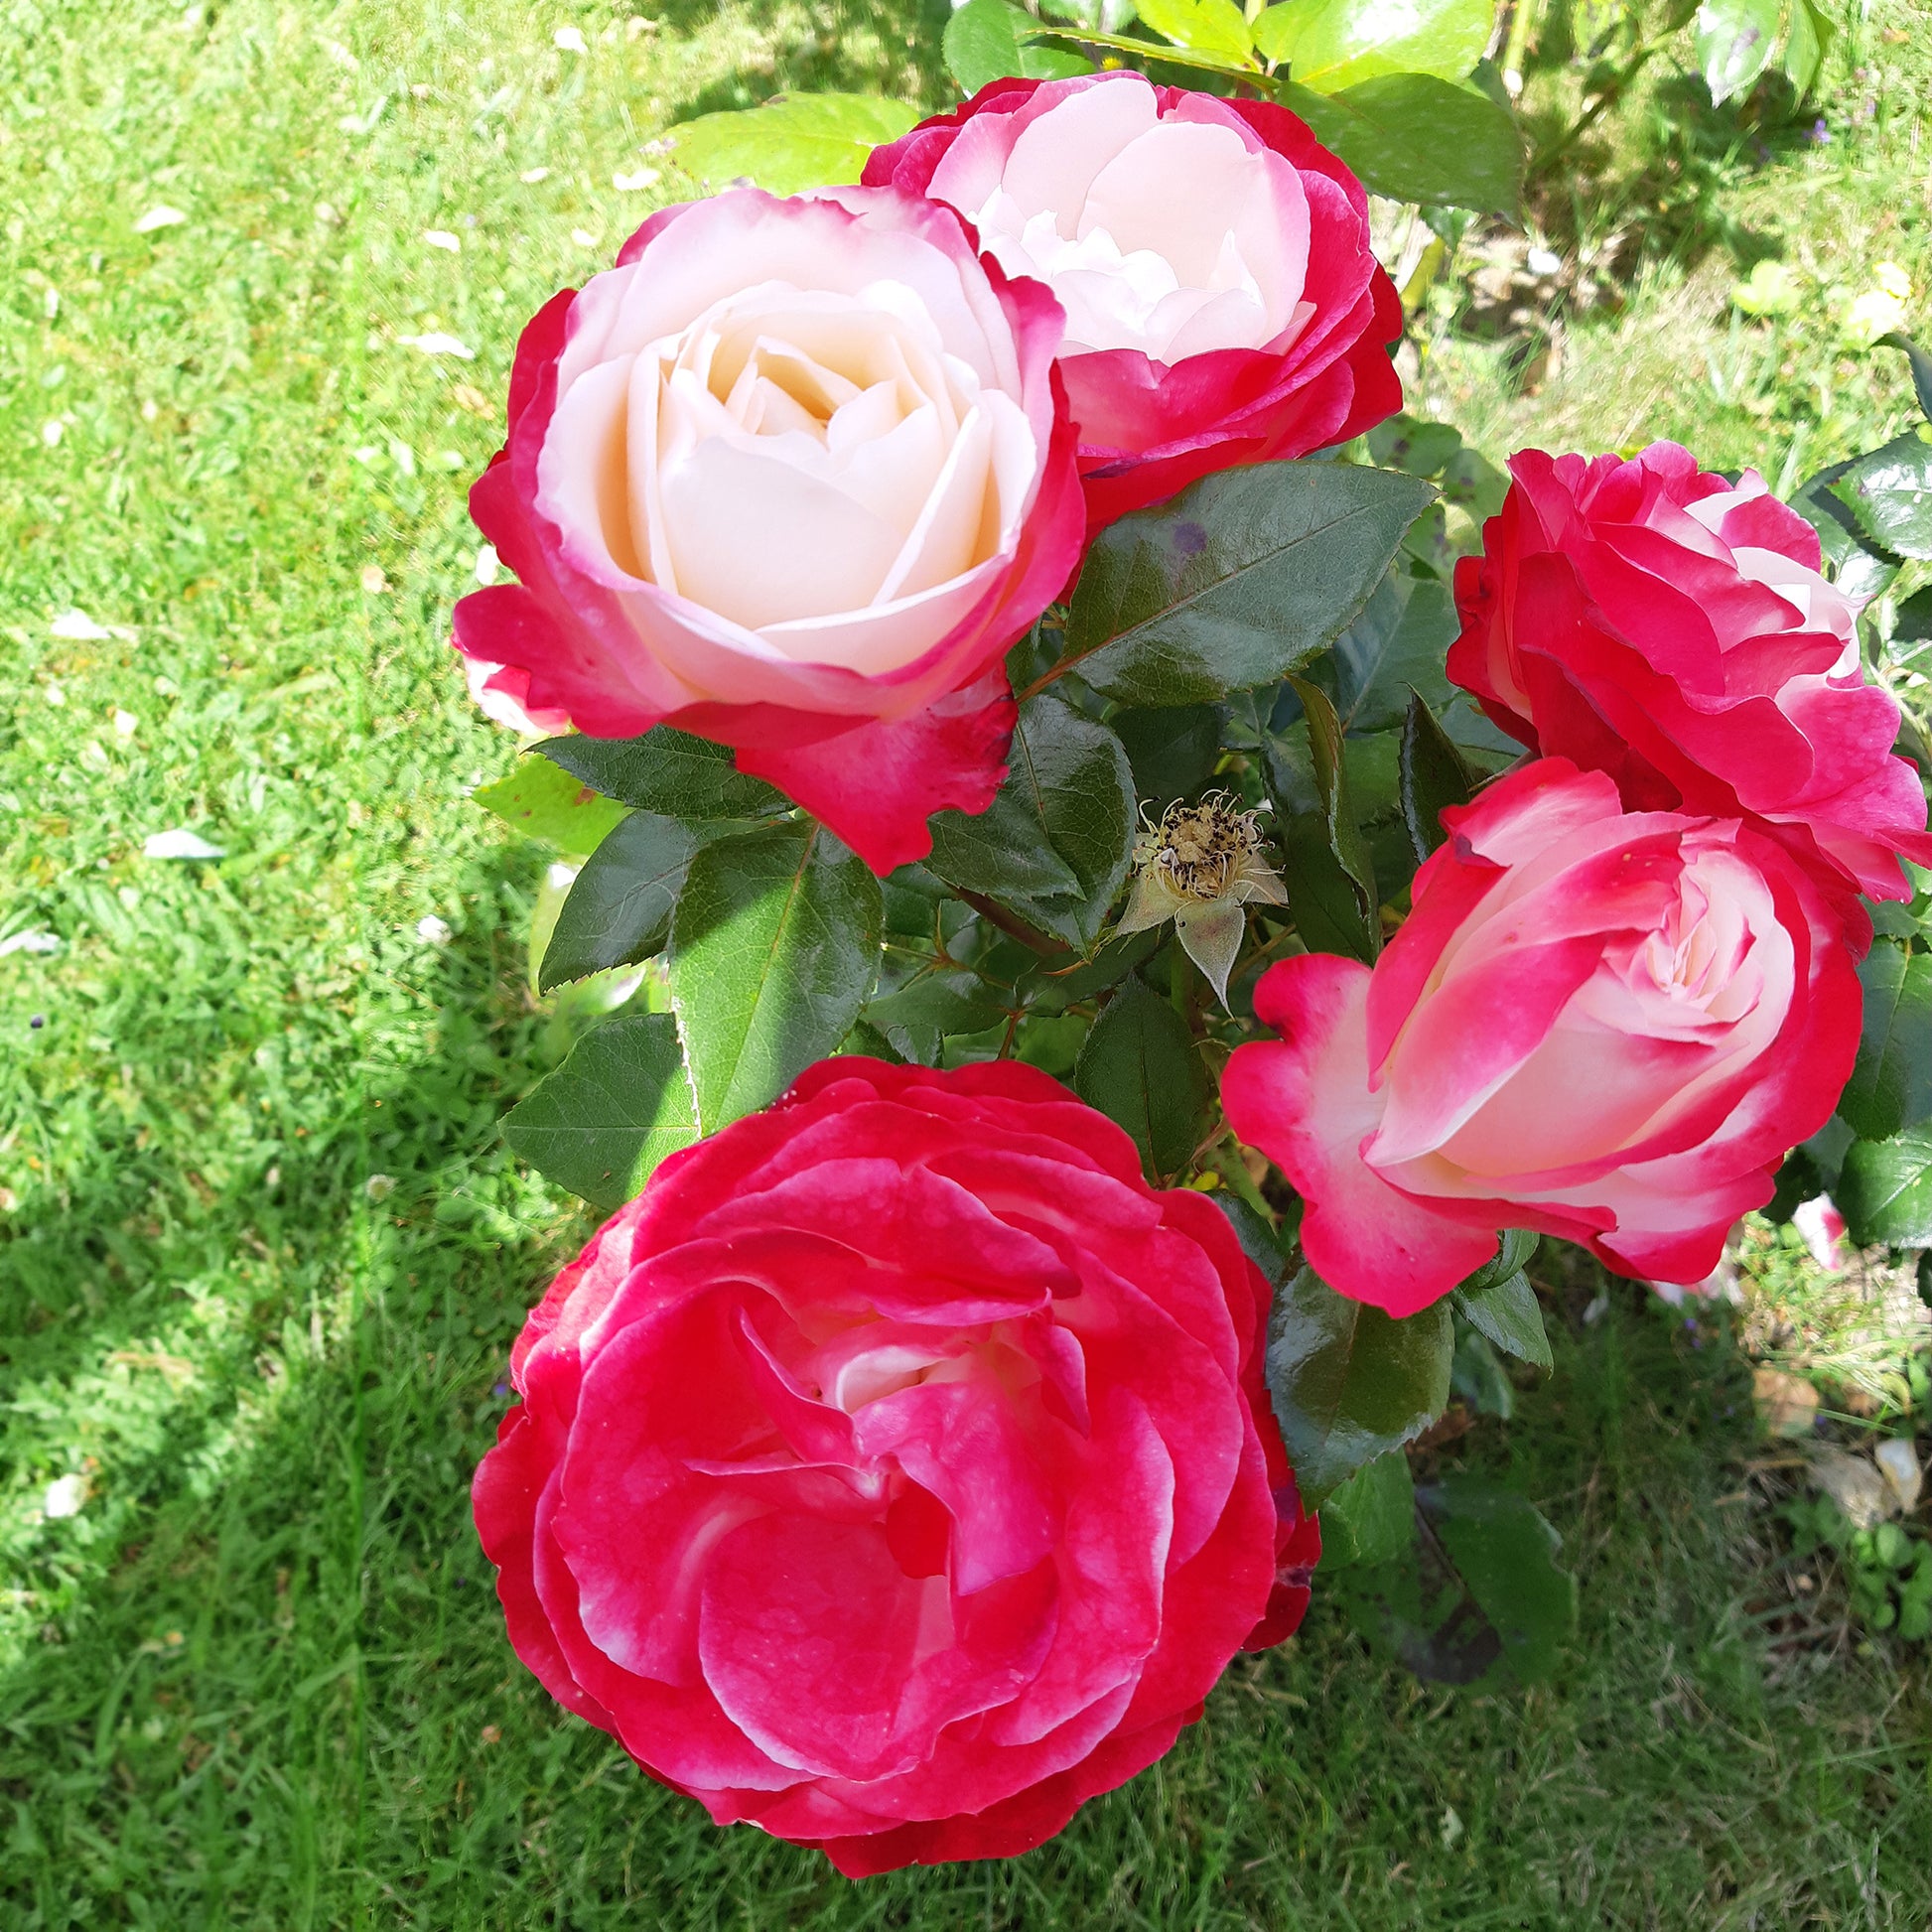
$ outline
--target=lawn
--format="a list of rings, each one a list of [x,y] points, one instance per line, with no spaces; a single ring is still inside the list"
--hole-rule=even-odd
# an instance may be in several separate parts
[[[853,1884],[746,1829],[721,1834],[541,1694],[508,1651],[467,1511],[468,1476],[504,1409],[507,1345],[585,1215],[507,1157],[495,1121],[567,1046],[573,1017],[525,990],[524,936],[546,857],[468,802],[513,748],[472,711],[447,645],[450,603],[476,580],[463,488],[493,448],[516,327],[556,287],[590,273],[666,191],[642,148],[669,120],[805,83],[942,97],[936,12],[880,6],[445,4],[7,0],[0,50],[0,941],[32,932],[0,968],[0,1927],[14,1928],[652,1927],[1897,1927],[1919,1932],[1932,1912],[1932,1706],[1924,1655],[1862,1639],[1831,1599],[1810,1610],[1760,1483],[1747,1369],[1724,1335],[1619,1293],[1596,1323],[1563,1301],[1556,1375],[1454,1451],[1514,1475],[1558,1526],[1583,1584],[1583,1623],[1557,1685],[1518,1696],[1431,1688],[1375,1661],[1323,1597],[1287,1651],[1236,1668],[1173,1756],[1026,1860]],[[1442,312],[1424,388],[1490,448],[1681,434],[1715,462],[1825,463],[1903,423],[1897,357],[1837,376],[1812,320],[1747,331],[1725,316],[1738,234],[1778,235],[1848,283],[1888,257],[1932,285],[1932,148],[1920,128],[1932,15],[1880,0],[1830,70],[1829,141],[1721,152],[1712,194],[1734,227],[1676,226],[1633,254],[1621,305],[1580,317],[1544,389]],[[150,836],[184,830],[219,857],[145,857]]]

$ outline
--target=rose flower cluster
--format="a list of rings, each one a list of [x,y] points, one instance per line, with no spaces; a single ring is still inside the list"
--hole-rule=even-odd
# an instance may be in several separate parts
[[[711,1814],[822,1850],[847,1874],[1027,1851],[1166,1751],[1233,1657],[1296,1628],[1318,1551],[1261,1376],[1269,1290],[1208,1196],[1149,1186],[1128,1136],[1045,1074],[1008,1060],[945,1071],[843,1056],[813,1065],[777,1103],[669,1158],[555,1282],[514,1348],[515,1407],[476,1478],[475,1509],[517,1651],[555,1697]],[[1371,251],[1363,187],[1285,109],[1155,85],[1124,70],[1050,82],[1002,80],[874,154],[860,184],[787,200],[742,188],[652,214],[607,271],[547,304],[518,343],[504,446],[471,494],[476,521],[517,580],[461,601],[455,639],[492,716],[615,739],[670,724],[723,745],[882,874],[929,854],[932,813],[986,811],[1004,779],[1017,711],[1005,654],[1068,589],[1095,531],[1216,470],[1340,446],[1399,410],[1400,303]],[[1275,1035],[1236,1048],[1222,1083],[1226,1119],[1303,1196],[1302,1252],[1332,1289],[1401,1316],[1440,1299],[1523,1227],[1581,1242],[1616,1271],[1695,1282],[1790,1149],[1830,1116],[1860,1038],[1861,897],[1902,897],[1901,858],[1932,864],[1918,779],[1892,753],[1897,707],[1861,677],[1854,605],[1823,579],[1818,537],[1750,474],[1732,484],[1663,444],[1630,461],[1519,455],[1506,503],[1458,574],[1451,674],[1527,756],[1457,809],[1377,964],[1306,953],[1267,970],[1254,1009]],[[1248,902],[1282,897],[1253,819],[1228,809],[1211,908],[1144,885],[1121,930],[1174,918],[1224,994]]]
[[[1531,1228],[1583,1243],[1617,1273],[1688,1285],[1710,1275],[1738,1216],[1769,1201],[1784,1155],[1828,1121],[1852,1071],[1862,1031],[1858,963],[1872,937],[1860,897],[1909,898],[1901,858],[1932,866],[1925,797],[1914,767],[1894,755],[1898,704],[1863,679],[1854,604],[1823,579],[1818,533],[1748,471],[1735,485],[1661,442],[1630,461],[1519,454],[1509,494],[1454,586],[1462,626],[1448,668],[1536,757],[1443,818],[1450,838],[1416,874],[1412,912],[1374,967],[1314,954],[1281,962],[1260,982],[1256,1011],[1283,1038],[1236,1048],[1222,1087],[1229,1124],[1273,1159],[1309,1203],[1301,1234],[1307,1258],[1334,1289],[1402,1315],[1435,1302],[1496,1253],[1502,1228]]]

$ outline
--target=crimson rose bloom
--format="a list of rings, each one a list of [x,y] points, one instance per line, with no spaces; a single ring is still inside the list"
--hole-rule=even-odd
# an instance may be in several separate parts
[[[924,193],[957,208],[975,224],[983,247],[1010,272],[1048,283],[1068,314],[1061,367],[1077,424],[1091,531],[1213,471],[1266,459],[1298,457],[1359,434],[1401,407],[1401,388],[1388,351],[1403,328],[1398,295],[1371,253],[1366,195],[1355,177],[1295,115],[1275,105],[1154,85],[1138,73],[1122,71],[1047,82],[1003,78],[871,156],[863,179]]]
[[[739,767],[772,782],[826,823],[882,874],[930,850],[927,815],[943,807],[984,811],[1000,784],[1015,714],[1003,654],[1070,578],[1084,529],[1071,433],[1053,361],[1063,318],[1047,291],[983,262],[953,212],[906,194],[846,188],[785,202],[749,189],[666,209],[646,220],[609,271],[549,302],[522,334],[510,382],[507,442],[471,493],[473,517],[520,582],[477,591],[456,606],[455,635],[500,714],[625,738],[664,721],[737,748]]]
[[[1745,821],[1622,811],[1611,778],[1552,758],[1514,771],[1443,818],[1451,838],[1416,873],[1413,911],[1374,967],[1321,954],[1291,958],[1270,969],[1256,990],[1256,1014],[1283,1038],[1239,1046],[1224,1073],[1223,1100],[1234,1131],[1275,1161],[1307,1200],[1301,1240],[1311,1267],[1337,1291],[1402,1316],[1431,1304],[1495,1255],[1500,1228],[1528,1227],[1585,1244],[1613,1270],[1654,1280],[1696,1283],[1714,1270],[1733,1221],[1772,1197],[1774,1173],[1788,1150],[1825,1124],[1853,1067],[1861,1032],[1861,987],[1835,911],[1819,884],[1782,841]]]
[[[517,1652],[562,1704],[614,1733],[649,1773],[733,1820],[823,1850],[847,1875],[1027,1851],[1062,1829],[1084,1799],[1119,1785],[1166,1752],[1237,1649],[1276,1642],[1299,1622],[1320,1540],[1300,1506],[1260,1377],[1266,1288],[1218,1211],[1197,1192],[1150,1190],[1128,1137],[1045,1075],[1012,1062],[941,1072],[841,1057],[810,1068],[783,1102],[667,1161],[554,1284],[517,1341],[511,1371],[521,1396],[476,1477],[475,1510]]]
[[[1630,461],[1522,452],[1509,464],[1514,481],[1501,512],[1484,527],[1484,555],[1459,562],[1454,587],[1464,628],[1448,656],[1450,677],[1475,694],[1494,723],[1531,748],[1612,773],[1628,806],[1758,817],[1785,827],[1796,845],[1871,898],[1909,898],[1898,856],[1932,867],[1925,795],[1913,766],[1892,755],[1900,711],[1888,693],[1863,681],[1856,633],[1857,605],[1825,581],[1817,532],[1748,470],[1734,486],[1674,444],[1658,442]]]

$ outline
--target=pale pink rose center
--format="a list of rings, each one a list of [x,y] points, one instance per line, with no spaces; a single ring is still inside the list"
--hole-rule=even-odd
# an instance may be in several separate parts
[[[609,340],[602,358],[570,368],[539,461],[539,504],[561,524],[572,562],[620,592],[649,583],[726,621],[740,649],[881,675],[915,659],[948,631],[1016,543],[1043,459],[1024,406],[968,354],[954,352],[931,306],[915,288],[884,278],[851,292],[767,280],[711,302],[686,324],[636,345]],[[644,274],[643,263],[599,281]]]
[[[931,193],[969,214],[985,246],[1009,273],[1046,281],[1068,313],[1066,351],[1132,349],[1168,364],[1210,349],[1287,347],[1314,311],[1304,299],[1311,228],[1308,198],[1296,169],[1234,122],[1161,116],[1154,88],[1137,77],[1122,76],[1069,94],[1026,125],[1002,160],[992,161],[985,136],[957,142],[934,173]]]

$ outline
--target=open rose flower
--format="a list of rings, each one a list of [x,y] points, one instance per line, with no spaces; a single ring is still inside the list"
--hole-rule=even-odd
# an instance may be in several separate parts
[[[1449,655],[1449,676],[1475,694],[1493,721],[1529,747],[1612,773],[1629,806],[1759,817],[1789,827],[1798,845],[1872,898],[1909,898],[1898,856],[1932,866],[1925,795],[1913,766],[1892,755],[1900,713],[1890,694],[1863,681],[1856,633],[1857,605],[1823,579],[1818,534],[1747,470],[1734,486],[1674,444],[1655,443],[1631,461],[1526,452],[1511,459],[1513,483],[1501,512],[1484,527],[1484,555],[1459,563],[1454,587],[1464,628]]]
[[[633,736],[662,721],[736,747],[740,767],[779,785],[882,872],[929,851],[926,817],[941,807],[983,811],[1000,784],[1014,715],[1002,655],[1065,584],[1080,553],[1082,515],[1072,445],[1052,364],[1063,322],[1047,291],[983,263],[953,212],[897,191],[845,189],[786,202],[747,189],[655,213],[621,250],[617,267],[550,301],[523,333],[510,383],[507,443],[471,493],[474,518],[520,583],[478,590],[456,606],[456,644],[532,720],[560,714],[596,737]]]
[[[1402,1316],[1434,1302],[1496,1254],[1500,1228],[1525,1227],[1581,1242],[1617,1272],[1665,1282],[1698,1283],[1715,1269],[1733,1221],[1769,1200],[1783,1155],[1830,1118],[1859,1048],[1862,990],[1835,912],[1818,881],[1782,841],[1743,820],[1622,810],[1610,777],[1546,759],[1501,778],[1469,805],[1442,814],[1451,838],[1416,874],[1413,911],[1374,967],[1321,954],[1291,958],[1269,969],[1256,992],[1256,1014],[1283,1037],[1238,1047],[1224,1075],[1223,1100],[1234,1131],[1273,1159],[1306,1199],[1301,1243],[1313,1269],[1337,1291]]]
[[[926,193],[963,212],[1007,271],[1046,281],[1068,313],[1061,365],[1079,431],[1080,465],[1094,529],[1214,470],[1267,459],[1296,457],[1359,434],[1400,408],[1401,388],[1388,351],[1401,333],[1400,300],[1371,252],[1366,194],[1351,172],[1285,108],[1152,84],[1141,74],[1124,71],[1046,82],[1003,78],[872,156],[863,178]]]
[[[1260,1378],[1266,1288],[1217,1210],[1197,1192],[1150,1190],[1128,1137],[1045,1075],[1011,1061],[942,1072],[843,1057],[810,1068],[783,1102],[669,1160],[559,1278],[528,1321],[511,1360],[521,1396],[476,1477],[475,1508],[517,1651],[562,1704],[614,1733],[648,1772],[732,1820],[824,1850],[847,1874],[1025,1852],[1167,1751],[1238,1648],[1277,1641],[1299,1622],[1319,1532],[1303,1516]]]

